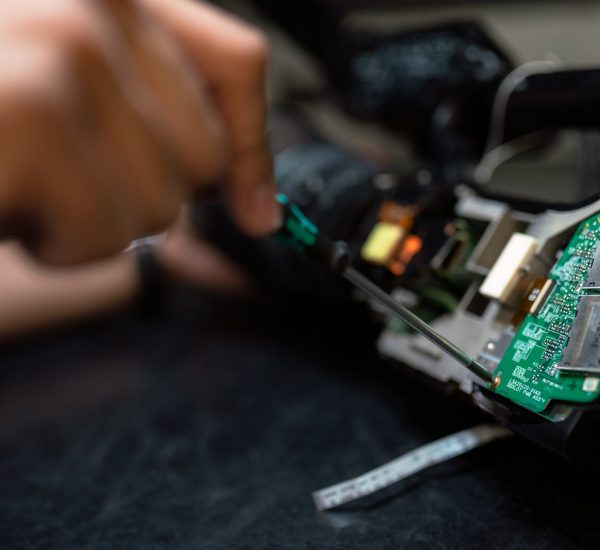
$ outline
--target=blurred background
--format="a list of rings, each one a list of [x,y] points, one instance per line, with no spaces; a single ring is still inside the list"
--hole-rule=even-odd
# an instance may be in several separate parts
[[[449,21],[478,20],[497,43],[518,64],[540,60],[554,60],[570,69],[595,67],[598,63],[598,39],[596,26],[600,13],[600,5],[592,0],[560,1],[458,2],[450,1],[403,2],[317,1],[340,18],[344,28],[367,30],[377,33],[391,33],[422,28]],[[271,54],[270,93],[273,101],[278,102],[307,96],[311,98],[302,105],[312,124],[327,137],[340,144],[355,146],[359,143],[380,144],[404,166],[412,166],[415,160],[409,146],[396,135],[364,124],[358,124],[333,102],[323,100],[323,70],[317,61],[260,11],[259,2],[232,1],[218,3],[266,30],[273,46]],[[581,136],[565,133],[551,150],[545,152],[546,163],[520,158],[499,168],[491,185],[518,194],[535,197],[541,192],[554,194],[557,198],[573,198],[578,195],[573,186],[566,185],[568,179],[573,177],[573,160],[580,146]]]
[[[598,65],[596,24],[600,15],[600,5],[594,1],[561,1],[457,2],[448,1],[401,2],[322,2],[335,12],[343,14],[343,25],[349,28],[357,28],[386,33],[417,29],[448,21],[467,20],[478,20],[501,47],[518,64],[539,60],[555,60],[569,68],[590,68]],[[272,42],[270,90],[273,101],[284,101],[291,97],[314,94],[319,95],[323,85],[323,75],[317,62],[276,26],[263,16],[257,8],[243,1],[232,1],[219,4],[258,24],[267,31]],[[546,151],[545,163],[521,157],[500,167],[490,185],[518,194],[535,197],[542,193],[550,193],[557,197],[576,198],[576,191],[569,195],[568,187],[573,189],[574,160],[581,145],[581,135],[565,132],[550,151]],[[338,143],[355,145],[356,141],[381,144],[403,164],[409,166],[416,161],[409,146],[393,134],[382,135],[382,129],[357,124],[332,102],[312,101],[303,106],[312,123],[326,136]]]

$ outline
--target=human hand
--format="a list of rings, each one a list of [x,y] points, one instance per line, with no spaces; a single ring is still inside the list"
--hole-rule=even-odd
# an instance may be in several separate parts
[[[156,257],[161,267],[171,279],[185,284],[217,291],[227,294],[252,294],[256,289],[250,273],[246,272],[243,266],[235,262],[223,251],[218,248],[193,227],[184,211],[176,222],[156,245],[155,250]]]
[[[72,263],[118,252],[136,237],[161,230],[174,220],[182,202],[193,194],[193,183],[201,188],[221,179],[233,217],[249,234],[260,235],[272,231],[279,222],[265,134],[264,75],[267,49],[260,34],[214,9],[180,0],[99,0],[95,2],[79,0],[23,0],[18,3],[0,2],[0,223],[25,242],[37,257],[49,263]]]

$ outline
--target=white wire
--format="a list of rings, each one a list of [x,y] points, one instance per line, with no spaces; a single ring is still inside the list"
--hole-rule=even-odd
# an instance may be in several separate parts
[[[464,454],[469,451],[498,439],[512,436],[512,432],[506,428],[493,424],[483,424],[442,438],[415,449],[379,467],[369,471],[362,475],[313,492],[313,500],[318,511],[322,512],[354,501],[377,492],[417,473],[425,469]]]
[[[517,87],[528,77],[537,74],[553,72],[560,66],[560,62],[556,60],[538,60],[525,63],[512,70],[504,79],[498,88],[493,101],[490,119],[490,128],[485,148],[485,153],[480,162],[474,170],[474,179],[481,184],[488,183],[495,169],[502,163],[516,155],[529,149],[538,143],[542,133],[536,132],[520,137],[505,144],[502,143],[504,137],[507,108],[510,97]]]

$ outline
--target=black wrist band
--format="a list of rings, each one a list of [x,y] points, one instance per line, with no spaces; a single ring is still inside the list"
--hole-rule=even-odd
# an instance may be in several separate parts
[[[137,299],[137,307],[140,313],[145,314],[156,314],[163,310],[165,305],[167,285],[167,276],[156,256],[155,247],[150,244],[143,244],[135,249],[138,270],[140,278],[140,286]]]

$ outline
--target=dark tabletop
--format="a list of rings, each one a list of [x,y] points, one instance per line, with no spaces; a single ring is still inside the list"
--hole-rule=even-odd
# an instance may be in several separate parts
[[[380,498],[336,513],[316,514],[310,491],[361,473],[421,444],[487,420],[468,405],[391,371],[377,359],[373,351],[373,330],[348,311],[333,312],[306,304],[275,309],[261,303],[235,303],[181,291],[172,306],[151,320],[124,314],[74,329],[40,337],[3,349],[0,376],[0,548],[179,549],[341,549],[368,548],[449,549],[600,548],[600,496],[597,471],[580,471],[518,438],[502,441],[426,471]]]

